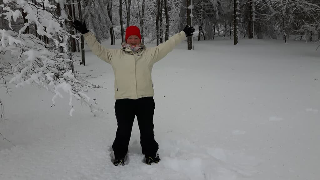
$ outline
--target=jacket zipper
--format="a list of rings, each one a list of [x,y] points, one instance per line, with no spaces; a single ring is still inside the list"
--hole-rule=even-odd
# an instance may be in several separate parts
[[[135,88],[136,92],[135,90],[136,94],[136,98],[138,98],[137,87],[137,78],[136,67],[137,63],[136,65],[136,59],[135,55],[133,55],[134,59],[135,67],[135,80],[136,88],[135,86],[136,90]]]

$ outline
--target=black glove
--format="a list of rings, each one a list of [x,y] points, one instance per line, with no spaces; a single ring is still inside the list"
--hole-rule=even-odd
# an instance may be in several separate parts
[[[185,31],[186,37],[192,36],[194,31],[196,30],[194,28],[189,26],[190,25],[185,25],[187,26],[183,29],[184,33]]]
[[[81,23],[79,20],[75,20],[73,23],[73,27],[77,30],[82,34],[85,34],[89,32],[89,31],[86,26],[85,22]]]

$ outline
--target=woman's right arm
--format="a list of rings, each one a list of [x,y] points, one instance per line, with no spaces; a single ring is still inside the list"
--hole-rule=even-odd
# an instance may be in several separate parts
[[[108,49],[102,46],[96,39],[96,38],[92,32],[90,32],[83,34],[83,35],[87,44],[94,54],[98,56],[101,59],[110,64],[111,64],[112,55],[111,50]]]

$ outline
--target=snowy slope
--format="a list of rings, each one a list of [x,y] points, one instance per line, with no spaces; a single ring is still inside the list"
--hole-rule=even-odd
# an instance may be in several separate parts
[[[93,118],[88,108],[79,103],[75,103],[75,111],[72,117],[69,116],[68,98],[58,99],[55,106],[51,107],[51,94],[37,87],[26,87],[14,90],[11,97],[6,94],[4,88],[0,89],[0,96],[5,106],[5,119],[0,121],[0,131],[10,142],[0,139],[0,180],[59,180],[63,179],[78,180],[104,180],[108,179],[131,180],[149,179],[156,180],[277,180],[318,180],[320,176],[320,144],[320,132],[318,128],[320,124],[320,65],[319,52],[315,51],[316,45],[311,43],[293,42],[285,44],[281,41],[242,40],[239,45],[233,46],[231,40],[195,41],[195,51],[187,51],[185,41],[166,57],[154,66],[153,75],[156,107],[155,116],[155,134],[160,146],[159,152],[162,160],[159,164],[150,166],[143,164],[139,140],[139,130],[135,121],[129,149],[129,165],[122,167],[114,167],[111,162],[108,150],[114,139],[116,128],[114,109],[113,73],[111,66],[100,60],[88,50],[86,55],[87,67],[76,66],[77,70],[91,81],[104,87],[87,92],[106,111]],[[109,42],[105,42],[105,46],[110,47]]]

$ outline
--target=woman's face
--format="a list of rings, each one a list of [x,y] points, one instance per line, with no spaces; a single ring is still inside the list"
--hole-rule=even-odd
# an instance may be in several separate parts
[[[132,36],[129,36],[127,40],[127,44],[131,45],[132,46],[136,46],[140,45],[140,41],[139,37],[135,35],[130,35]]]

